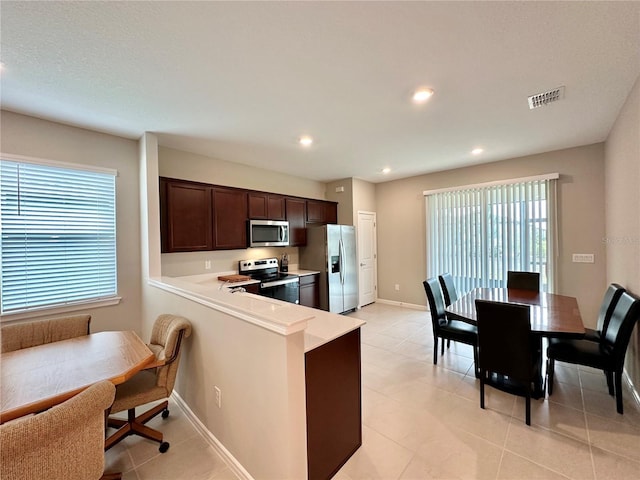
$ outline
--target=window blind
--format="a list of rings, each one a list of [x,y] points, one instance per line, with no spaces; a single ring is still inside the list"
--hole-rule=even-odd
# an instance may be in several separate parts
[[[447,272],[452,275],[455,285],[459,291],[468,291],[477,287],[506,287],[507,270],[540,272],[541,276],[541,290],[554,292],[554,257],[556,212],[555,191],[556,178],[545,178],[518,182],[513,181],[502,184],[490,184],[452,190],[425,192],[427,219],[427,270],[429,278]]]
[[[98,299],[114,296],[117,290],[116,277],[115,174],[105,173],[0,159],[0,207],[2,314]]]

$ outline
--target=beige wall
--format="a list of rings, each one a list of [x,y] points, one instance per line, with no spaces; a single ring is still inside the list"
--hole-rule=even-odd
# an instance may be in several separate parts
[[[2,110],[0,126],[0,150],[4,153],[96,166],[118,170],[118,176],[116,180],[116,208],[118,293],[122,298],[120,305],[83,310],[92,315],[91,331],[116,330],[139,330],[141,325],[140,316],[141,311],[140,290],[141,277],[139,196],[138,173],[138,143],[135,141],[51,122]]]
[[[193,335],[186,340],[175,389],[198,419],[222,446],[223,452],[228,451],[253,478],[275,479],[297,479],[306,477],[306,439],[303,332],[283,336],[248,323],[241,319],[181,297],[144,282],[142,290],[143,302],[143,330],[147,336],[160,313],[174,313],[186,316],[193,324]],[[153,177],[152,173],[159,171],[158,149],[153,147],[158,138],[151,134],[145,134],[140,142],[140,170],[146,179],[140,190],[141,206],[150,210],[141,215],[143,238],[149,238],[149,247],[142,245],[143,256],[149,258],[142,264],[149,266],[150,272],[160,265],[161,257],[157,242],[159,234],[159,212],[157,174]],[[222,404],[220,409],[216,406],[214,389],[216,385],[221,390]],[[232,256],[235,251],[225,252]]]
[[[159,172],[160,176],[183,179],[221,185],[316,199],[326,199],[325,194],[326,187],[324,183],[240,164],[205,156],[164,147],[160,146],[158,150]]]
[[[338,224],[347,225],[356,225],[353,222],[353,211],[354,207],[353,202],[353,179],[349,178],[335,181],[326,184],[326,192],[327,200],[338,202]],[[336,192],[336,188],[342,188],[345,190],[341,192]]]
[[[253,478],[269,480],[296,480],[306,478],[306,416],[304,374],[304,347],[303,332],[284,336],[250,324],[240,319],[151,286],[143,286],[145,309],[145,329],[150,329],[154,319],[161,313],[173,313],[183,315],[191,321],[194,333],[186,340],[176,381],[175,389],[200,421],[249,473]],[[219,409],[215,401],[214,386],[221,389],[222,405]]]
[[[607,281],[619,283],[637,295],[640,295],[640,77],[636,82],[611,131],[605,145],[606,234],[607,270]],[[636,388],[640,388],[640,330],[637,324],[626,357],[626,369]]]
[[[340,224],[357,226],[358,217],[356,212],[363,211],[374,212],[376,207],[375,184],[356,178],[349,178],[326,183],[327,199],[338,202],[338,223]],[[344,192],[335,192],[338,187],[344,188]]]
[[[376,185],[376,206],[378,225],[378,298],[412,304],[427,305],[422,282],[426,276],[425,231],[425,203],[423,191],[427,190],[556,172],[560,173],[558,184],[558,227],[559,233],[557,283],[557,293],[576,296],[586,325],[595,325],[600,299],[606,287],[604,235],[604,147],[602,143],[536,155],[414,177]],[[595,253],[595,264],[575,264],[570,261],[572,253]],[[394,291],[394,284],[400,284],[400,291]]]
[[[353,178],[353,205],[354,225],[357,225],[357,212],[360,211],[375,212],[376,208],[376,184],[371,183],[357,178]]]

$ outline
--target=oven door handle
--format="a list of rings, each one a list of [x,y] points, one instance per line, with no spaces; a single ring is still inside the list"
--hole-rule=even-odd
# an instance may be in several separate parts
[[[287,279],[276,281],[263,283],[259,284],[261,289],[272,287],[289,284],[292,283],[298,283],[300,279],[297,278],[293,279]]]

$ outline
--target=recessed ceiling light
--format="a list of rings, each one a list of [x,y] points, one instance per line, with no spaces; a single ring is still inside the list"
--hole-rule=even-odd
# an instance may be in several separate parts
[[[471,152],[471,154],[475,155],[479,155],[479,154],[483,153],[484,150],[481,148],[474,148]]]
[[[309,147],[313,142],[313,138],[307,135],[305,135],[299,138],[299,144],[305,147]]]
[[[382,169],[382,173],[385,174],[386,174],[390,173],[391,169],[388,167],[386,167]]]
[[[414,92],[412,99],[413,98],[414,103],[423,103],[427,101],[434,93],[434,91],[430,88],[423,87],[418,89]]]

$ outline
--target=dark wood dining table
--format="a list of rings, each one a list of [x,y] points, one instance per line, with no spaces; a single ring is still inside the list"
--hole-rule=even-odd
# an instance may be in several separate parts
[[[153,366],[156,357],[134,331],[113,331],[96,333],[61,341],[49,343],[6,353],[0,354],[0,424],[27,414],[43,411],[72,397],[92,384],[102,380],[108,380],[117,385],[124,382],[141,370]]]
[[[586,333],[576,298],[568,296],[536,291],[502,288],[477,288],[470,291],[446,308],[447,317],[459,320],[472,324],[476,324],[476,313],[475,300],[484,300],[525,305],[530,306],[530,313],[531,331],[539,341],[540,354],[540,360],[542,364],[542,337],[567,337],[580,338]],[[542,373],[537,381],[534,396],[539,397],[544,396]]]

